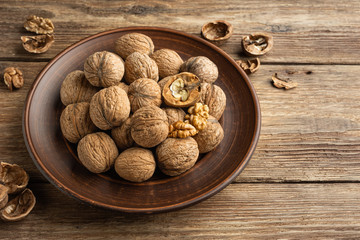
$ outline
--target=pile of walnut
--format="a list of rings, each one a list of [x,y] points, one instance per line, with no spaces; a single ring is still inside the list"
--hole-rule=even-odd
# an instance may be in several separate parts
[[[83,71],[77,70],[68,74],[62,84],[60,92],[61,101],[66,106],[60,117],[60,125],[63,135],[69,142],[77,144],[77,151],[80,162],[90,171],[94,173],[102,173],[108,171],[113,165],[117,174],[124,179],[133,182],[142,182],[151,178],[157,166],[165,175],[174,176],[182,174],[195,165],[200,153],[209,152],[219,145],[224,136],[224,131],[218,121],[224,112],[226,104],[226,95],[219,86],[212,84],[218,79],[218,68],[211,60],[203,56],[190,57],[185,63],[175,50],[161,49],[154,51],[154,45],[151,37],[138,33],[130,33],[122,36],[115,42],[115,53],[106,51],[95,52],[86,59]]]

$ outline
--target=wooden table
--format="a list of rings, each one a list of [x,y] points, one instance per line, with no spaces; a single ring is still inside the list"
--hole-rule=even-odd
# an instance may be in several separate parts
[[[37,203],[32,213],[23,221],[12,223],[2,223],[0,229],[0,239],[167,239],[171,238],[206,239],[263,239],[358,238],[360,234],[360,69],[360,4],[358,0],[340,1],[302,1],[296,5],[293,1],[239,1],[233,0],[185,1],[65,1],[54,3],[46,1],[1,1],[0,6],[1,18],[0,71],[9,66],[17,66],[23,71],[26,83],[21,90],[10,92],[3,83],[0,87],[0,160],[21,165],[30,175],[30,186],[37,198]],[[223,18],[234,25],[234,35],[222,48],[235,59],[242,59],[240,40],[242,35],[262,31],[272,34],[275,42],[273,50],[261,58],[261,69],[250,77],[260,100],[262,115],[262,130],[256,151],[247,167],[235,182],[213,197],[194,206],[179,211],[152,215],[129,215],[91,207],[69,197],[58,190],[44,178],[35,166],[26,149],[21,128],[23,106],[28,91],[37,74],[57,53],[81,39],[99,32],[120,27],[148,25],[172,28],[199,36],[200,28],[204,23]],[[47,53],[36,55],[27,53],[21,46],[20,36],[27,35],[22,23],[29,13],[51,18],[55,25],[55,43]],[[298,82],[300,86],[288,91],[275,88],[269,83],[274,72]]]

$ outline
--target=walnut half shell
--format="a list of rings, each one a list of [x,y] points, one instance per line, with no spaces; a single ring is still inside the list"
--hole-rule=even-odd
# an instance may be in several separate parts
[[[45,34],[47,35],[29,36],[21,36],[22,44],[25,50],[31,53],[43,53],[47,51],[51,46],[54,42],[54,37],[53,35]]]
[[[36,199],[34,195],[30,189],[26,189],[22,192],[16,197],[7,203],[5,207],[0,211],[0,217],[5,221],[18,221],[26,217],[31,211],[35,205],[36,201]]]
[[[0,165],[0,183],[4,184],[5,186],[9,188],[8,190],[8,194],[16,193],[22,191],[27,185],[29,180],[29,176],[28,175],[23,168],[16,164],[11,164],[3,162],[1,162]]]
[[[244,50],[247,55],[254,56],[258,56],[263,55],[271,50],[273,46],[274,42],[273,43],[273,38],[271,35],[264,33],[254,33],[243,37],[242,41],[242,45]]]
[[[5,186],[1,184],[0,185],[0,209],[4,208],[6,205],[8,201],[8,188]]]
[[[215,44],[220,45],[230,38],[232,36],[233,30],[233,26],[228,22],[224,20],[217,20],[205,24],[202,26],[201,33],[204,38],[209,41]]]

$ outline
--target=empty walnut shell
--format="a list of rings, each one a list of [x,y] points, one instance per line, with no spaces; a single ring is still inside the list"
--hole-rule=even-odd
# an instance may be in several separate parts
[[[180,72],[189,72],[194,74],[202,81],[200,82],[205,82],[212,83],[216,81],[218,77],[218,69],[216,65],[208,58],[204,56],[199,56],[195,57],[191,57],[185,62],[181,65]]]
[[[156,163],[153,154],[150,150],[136,147],[127,149],[120,154],[117,158],[114,165],[116,171],[119,176],[129,181],[134,182],[142,182],[147,180],[153,176],[156,167]]]
[[[131,85],[130,83],[128,95],[131,107],[132,112],[136,112],[139,108],[151,105],[158,106],[158,107],[162,104],[161,97],[161,93],[160,86],[154,81],[150,79],[146,78],[141,78],[134,81]]]
[[[26,188],[25,190],[24,190],[17,196],[6,204],[6,205],[0,212],[1,216],[0,214],[2,220],[11,222],[14,221],[18,221],[26,217],[31,211],[34,207],[36,202],[36,199],[34,195],[31,190]]]
[[[131,117],[130,117],[119,127],[113,128],[111,131],[111,135],[117,146],[120,150],[123,150],[132,147],[134,143],[134,141],[131,135]]]
[[[264,33],[255,33],[243,37],[242,39],[242,43],[243,49],[247,55],[252,56],[258,56],[263,55],[271,50],[273,46],[274,42],[273,43],[273,38],[271,35]]]
[[[230,38],[232,36],[233,30],[233,26],[228,22],[224,20],[219,20],[211,22],[210,22],[203,25],[201,31],[202,36],[207,40],[215,44],[220,45]]]
[[[156,153],[159,167],[162,172],[167,175],[172,176],[176,176],[181,174],[193,167],[197,160],[199,155],[199,151],[197,143],[191,136],[186,138],[168,138],[163,142],[156,148]]]
[[[106,51],[96,52],[88,57],[84,64],[84,70],[85,76],[90,83],[94,86],[99,87],[107,87],[114,86],[120,83],[123,77],[124,73],[124,63],[122,59],[117,55],[113,53]]]
[[[64,136],[68,141],[72,143],[76,143],[82,138],[86,135],[93,132],[97,129],[93,123],[90,118],[89,109],[90,104],[86,102],[78,103],[68,105],[63,111],[60,117],[60,124],[61,130]]]
[[[0,184],[0,209],[4,208],[6,205],[8,201],[8,187],[4,186],[5,185]]]
[[[212,84],[206,83],[202,83],[201,85],[200,102],[208,106],[209,108],[209,114],[216,118],[218,120],[220,119],[223,114],[224,111],[226,106],[226,96],[224,92],[219,86]]]
[[[200,98],[200,82],[199,78],[195,75],[191,73],[186,72],[182,72],[171,77],[165,84],[162,91],[162,95],[164,99],[165,104],[172,107],[188,107],[194,105]]]
[[[122,36],[115,41],[115,52],[120,55],[123,59],[125,59],[131,54],[134,52],[139,52],[144,54],[151,55],[152,54],[154,50],[154,46],[153,42],[151,38],[143,34],[139,33],[130,33]]]
[[[53,35],[45,34],[46,35],[28,36],[21,36],[22,44],[25,50],[31,53],[43,53],[47,51],[51,46],[54,42],[54,37]]]
[[[130,111],[130,103],[127,95],[124,90],[117,86],[106,88],[101,90],[94,95],[90,103],[89,111],[92,122],[99,128],[103,130],[108,130],[114,127],[119,126],[129,117]]]
[[[128,84],[130,84],[136,80],[140,78],[148,78],[153,80],[157,82],[159,80],[159,76],[158,67],[155,61],[152,59],[146,54],[141,53],[137,52],[134,52],[126,58],[125,65],[125,79]]]
[[[103,132],[98,132],[96,133],[89,134],[80,140],[77,149],[79,159],[84,166],[91,172],[96,173],[101,173],[109,170],[112,165],[119,154],[118,150],[115,143],[112,138]]]
[[[81,102],[90,102],[93,96],[99,89],[90,84],[85,77],[85,75],[83,71],[77,70],[72,72],[67,75],[62,83],[60,91],[60,98],[63,104],[66,106],[70,104]]]
[[[201,153],[206,153],[216,148],[224,138],[224,132],[222,127],[218,121],[213,117],[209,116],[206,127],[193,137],[196,141],[198,145],[199,151]]]
[[[165,77],[174,75],[178,73],[183,62],[182,58],[178,55],[178,53],[173,50],[169,49],[161,49],[156,51],[151,55],[152,60],[153,59],[154,59],[157,65],[159,70],[159,74],[160,78],[164,78]]]
[[[19,192],[23,190],[27,185],[29,180],[29,176],[28,175],[23,168],[16,164],[10,164],[5,162],[1,162],[0,165],[0,183],[5,185],[8,189],[8,194],[18,193]]]
[[[179,108],[175,108],[167,107],[162,109],[166,112],[168,119],[168,121],[169,125],[170,125],[178,121],[184,121],[184,118],[186,114],[183,109]]]
[[[139,145],[143,147],[150,148],[155,146],[159,144],[166,139],[169,131],[169,127],[167,115],[163,110],[158,107],[150,105],[145,107],[141,108],[135,112],[131,119],[131,135],[135,142]]]

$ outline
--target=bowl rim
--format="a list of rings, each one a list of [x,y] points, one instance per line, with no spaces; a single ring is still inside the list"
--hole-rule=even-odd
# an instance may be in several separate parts
[[[51,60],[47,63],[34,80],[30,88],[24,104],[22,119],[22,128],[25,144],[29,154],[37,168],[45,178],[57,188],[69,196],[90,205],[107,209],[130,213],[155,213],[166,212],[181,209],[195,204],[209,198],[222,190],[232,182],[244,169],[251,158],[254,152],[260,136],[261,122],[261,117],[260,104],[255,89],[246,73],[239,66],[232,57],[223,50],[211,43],[197,36],[181,31],[169,28],[148,26],[135,26],[131,27],[123,27],[104,31],[84,38],[74,43],[60,52]],[[51,175],[51,173],[47,171],[36,151],[31,138],[29,126],[29,110],[31,105],[31,101],[37,87],[44,75],[59,59],[70,51],[86,42],[102,36],[118,32],[135,31],[142,31],[140,30],[165,32],[183,36],[202,43],[216,51],[228,60],[240,73],[249,89],[255,108],[255,125],[252,140],[243,160],[243,163],[236,168],[226,179],[205,193],[202,194],[182,202],[165,206],[146,208],[131,208],[109,205],[105,203],[93,201],[76,193],[76,192],[66,187],[59,181]]]

